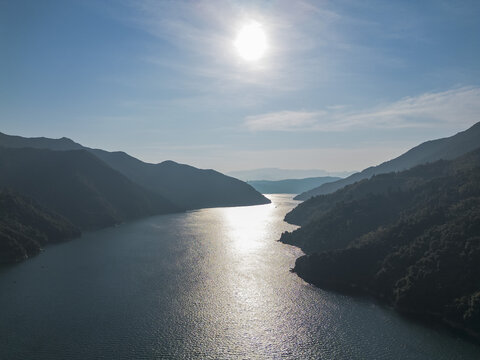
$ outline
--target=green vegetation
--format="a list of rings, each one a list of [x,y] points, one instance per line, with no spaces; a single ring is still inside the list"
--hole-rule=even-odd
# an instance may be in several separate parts
[[[20,261],[39,253],[45,244],[63,241],[80,235],[80,231],[65,219],[60,216],[48,211],[40,206],[32,200],[10,190],[6,189],[0,189],[0,264],[15,262]]]
[[[381,175],[352,185],[332,194],[312,198],[287,216],[304,226],[293,233],[282,235],[282,241],[301,246],[307,254],[296,261],[295,270],[302,278],[318,286],[340,290],[367,292],[391,304],[400,311],[423,316],[433,316],[480,338],[480,149],[452,161],[442,161],[420,166],[404,172]]]

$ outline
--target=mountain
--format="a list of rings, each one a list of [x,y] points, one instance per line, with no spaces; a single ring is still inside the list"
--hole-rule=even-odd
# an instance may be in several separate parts
[[[402,171],[413,167],[417,165],[436,161],[442,159],[448,160],[453,159],[475,149],[480,147],[480,121],[468,129],[450,137],[425,142],[415,147],[398,157],[374,167],[370,167],[360,172],[338,181],[322,185],[299,195],[294,199],[301,200],[306,200],[314,196],[331,193],[345,186],[370,177],[374,175],[396,171]]]
[[[345,247],[359,236],[397,218],[418,200],[415,196],[415,190],[437,179],[446,177],[468,169],[480,166],[480,148],[452,161],[440,160],[434,163],[422,165],[404,171],[377,175],[347,186],[333,193],[314,197],[300,204],[285,216],[285,221],[302,227],[291,233],[283,233],[281,241],[301,247],[307,253]]]
[[[145,163],[122,152],[111,152],[95,149],[89,149],[93,154],[104,161],[109,165],[135,182],[169,199],[180,206],[189,209],[216,207],[253,205],[270,203],[270,201],[245,182],[222,174],[214,170],[203,170],[187,165],[177,163],[173,161],[167,161],[157,164],[151,164]]]
[[[181,164],[171,161],[167,161],[157,164],[145,163],[123,152],[109,152],[104,150],[87,148],[68,139],[27,138],[16,136],[12,136],[0,133],[0,146],[15,148],[28,147],[55,150],[71,150],[82,149],[89,152],[134,182],[148,189],[169,200],[180,208],[191,209],[210,207],[237,206],[265,204],[271,202],[250,186],[242,181],[222,174],[213,170],[203,170],[187,165]]]
[[[66,219],[43,208],[34,201],[19,194],[9,189],[0,189],[0,265],[20,261],[39,253],[45,244],[63,241],[80,235],[79,229],[75,227]]]
[[[305,280],[320,287],[342,291],[368,293],[386,302],[402,312],[436,319],[444,322],[480,339],[480,148],[454,160],[441,160],[397,173],[382,174],[349,186],[334,193],[313,198],[305,202],[309,211],[316,214],[306,216],[306,210],[302,209],[303,226],[292,233],[283,233],[281,241],[302,247],[306,254],[296,260],[294,271]]]
[[[325,177],[316,177],[301,179],[288,179],[275,181],[261,180],[247,181],[247,183],[261,193],[266,194],[276,194],[281,193],[294,194],[298,194],[308,190],[319,186],[325,183],[335,181],[341,179],[338,177],[333,177],[327,176]]]
[[[80,144],[76,143],[70,139],[63,137],[59,139],[52,139],[43,137],[31,138],[27,138],[19,136],[9,135],[0,132],[0,146],[11,148],[17,148],[28,147],[40,149],[47,149],[59,151],[72,150],[78,150],[85,149]]]
[[[327,177],[325,176],[343,177],[351,175],[354,172],[330,172],[319,169],[291,169],[269,168],[261,168],[258,169],[235,171],[228,172],[229,175],[244,181],[264,180],[273,181],[288,179],[302,179],[312,177]]]
[[[151,215],[180,211],[181,209],[159,195],[143,188],[111,168],[102,161],[85,150],[56,151],[30,148],[0,148],[0,186],[11,188],[37,201],[42,206],[61,215],[77,226],[83,229],[93,229],[112,225],[123,221]]]

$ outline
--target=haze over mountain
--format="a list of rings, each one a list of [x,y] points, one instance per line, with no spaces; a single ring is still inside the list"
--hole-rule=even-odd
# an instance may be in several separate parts
[[[403,312],[434,317],[480,338],[480,197],[480,148],[455,160],[448,161],[442,160],[429,164],[418,166],[402,172],[377,175],[348,186],[331,194],[311,198],[292,211],[287,217],[289,221],[303,225],[297,231],[282,234],[281,241],[301,247],[308,254],[297,259],[294,270],[305,280],[321,287],[369,293],[391,304]]]
[[[333,177],[327,176],[325,177],[316,177],[301,179],[288,179],[275,181],[261,180],[247,181],[247,183],[254,187],[258,192],[265,194],[298,194],[309,190],[326,183],[341,179],[338,177]]]
[[[331,193],[349,184],[355,183],[360,180],[372,177],[373,175],[408,169],[417,165],[436,161],[440,159],[453,159],[477,148],[480,147],[480,122],[478,122],[466,130],[458,133],[450,137],[433,140],[425,142],[411,149],[397,158],[387,161],[377,166],[370,167],[360,172],[353,174],[346,178],[331,183],[325,184],[297,196],[295,199],[300,200],[305,200],[314,196]]]
[[[214,170],[204,170],[171,161],[167,161],[157,164],[145,163],[123,152],[109,152],[104,150],[85,147],[67,138],[56,139],[42,138],[28,138],[17,136],[12,136],[0,133],[0,146],[16,148],[27,147],[56,150],[74,150],[83,149],[89,152],[134,182],[168,199],[180,208],[195,209],[209,207],[240,206],[262,204],[271,202],[255,190],[249,185],[237,179],[222,174]]]
[[[315,177],[324,177],[328,176],[339,177],[343,177],[351,175],[354,171],[329,172],[325,170],[317,169],[292,169],[270,168],[261,168],[257,169],[234,171],[227,172],[229,175],[244,181],[249,181],[264,180],[273,181],[289,179],[301,179]]]

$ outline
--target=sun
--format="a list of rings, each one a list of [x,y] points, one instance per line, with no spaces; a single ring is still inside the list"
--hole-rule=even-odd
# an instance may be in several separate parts
[[[257,61],[263,57],[267,49],[267,40],[266,35],[263,29],[262,25],[256,22],[251,23],[243,26],[240,30],[235,40],[234,45],[237,50],[239,55],[245,60],[253,62],[253,61]]]

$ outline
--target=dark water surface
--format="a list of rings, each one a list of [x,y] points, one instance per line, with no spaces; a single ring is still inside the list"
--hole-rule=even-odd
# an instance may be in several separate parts
[[[369,301],[323,291],[305,283],[289,270],[301,253],[298,249],[276,242],[282,231],[295,228],[281,221],[286,212],[296,204],[290,195],[271,195],[272,204],[250,207],[208,209],[179,214],[154,217],[84,235],[81,239],[49,247],[46,252],[26,262],[0,270],[0,359],[166,359],[170,358],[227,359],[448,359],[480,359],[480,347],[453,336],[448,331],[431,329],[404,319],[392,311]]]

